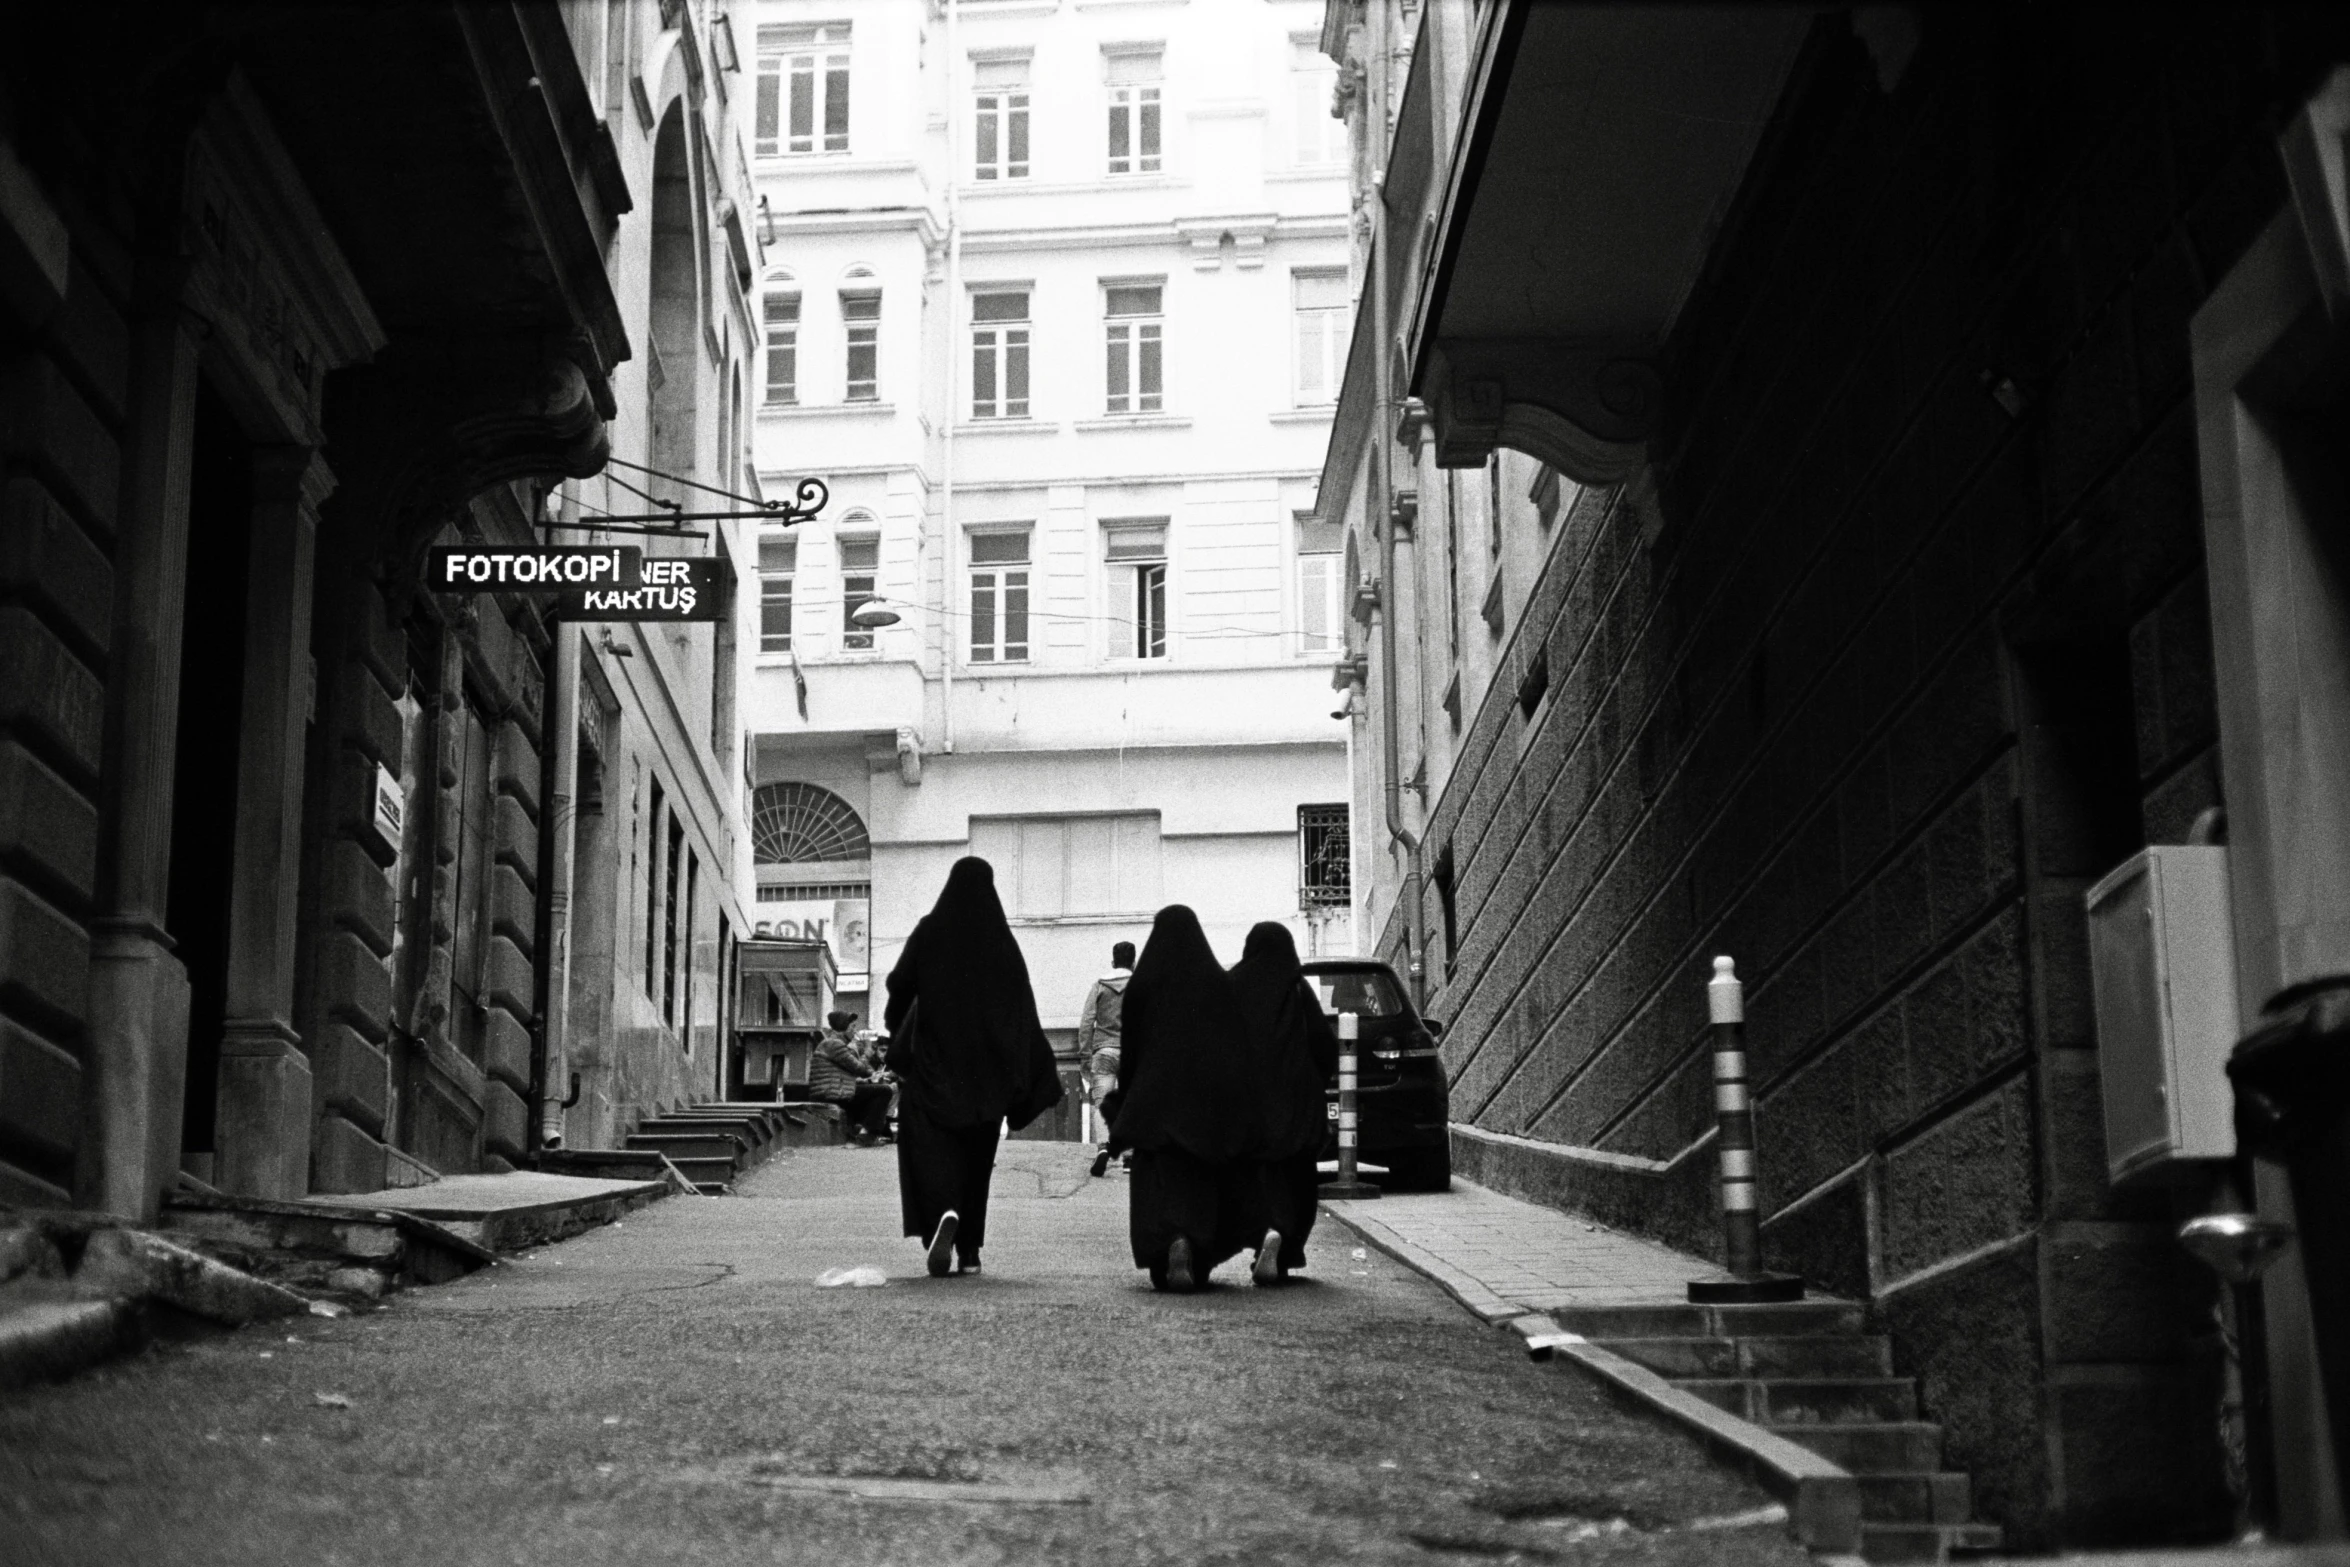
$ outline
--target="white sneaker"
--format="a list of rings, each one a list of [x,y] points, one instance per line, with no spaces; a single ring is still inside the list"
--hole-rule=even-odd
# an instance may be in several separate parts
[[[949,1209],[941,1217],[926,1250],[926,1268],[931,1277],[944,1277],[948,1275],[953,1261],[953,1245],[959,1224],[959,1217],[955,1211]]]
[[[1274,1286],[1284,1281],[1279,1259],[1282,1237],[1277,1229],[1267,1229],[1255,1256],[1252,1268],[1253,1283],[1260,1287]]]

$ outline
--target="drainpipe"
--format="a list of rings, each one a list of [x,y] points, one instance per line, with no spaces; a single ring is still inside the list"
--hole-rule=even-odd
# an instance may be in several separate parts
[[[960,97],[957,89],[959,53],[958,36],[959,0],[946,0],[947,137],[945,187],[948,234],[946,292],[943,315],[945,325],[944,372],[940,384],[944,390],[941,484],[943,531],[941,558],[941,590],[936,621],[940,639],[942,704],[942,750],[950,756],[954,750],[953,672],[954,666],[957,535],[954,482],[955,428],[959,406],[956,390],[957,327],[959,307],[961,236],[959,217],[959,151]]]
[[[1376,159],[1369,184],[1374,202],[1370,285],[1374,338],[1370,505],[1382,540],[1381,584],[1377,608],[1382,665],[1384,795],[1386,824],[1392,841],[1403,844],[1408,863],[1403,888],[1408,924],[1408,976],[1415,1009],[1425,1005],[1421,840],[1404,824],[1400,751],[1396,603],[1397,526],[1393,509],[1391,418],[1395,407],[1389,299],[1392,256],[1384,184],[1389,151],[1390,0],[1372,0],[1369,93],[1366,111]]]
[[[572,896],[575,864],[581,635],[579,626],[557,619],[549,719],[550,777],[544,798],[552,839],[548,858],[546,993],[542,1001],[543,1063],[540,1075],[540,1147],[550,1149],[566,1146],[566,1107],[578,1100],[576,1079],[567,1079]],[[568,1099],[555,1086],[572,1082]]]

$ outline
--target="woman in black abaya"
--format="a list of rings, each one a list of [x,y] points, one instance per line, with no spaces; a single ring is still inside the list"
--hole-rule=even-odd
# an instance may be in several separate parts
[[[1254,1112],[1247,1063],[1246,1027],[1229,977],[1217,962],[1191,909],[1176,904],[1161,910],[1124,994],[1119,1087],[1112,1110],[1111,1151],[1133,1150],[1130,1186],[1130,1232],[1135,1266],[1148,1269],[1154,1287],[1188,1290],[1201,1286],[1214,1265],[1259,1241],[1265,1230],[1251,1150]]]
[[[1337,1070],[1338,1045],[1334,1030],[1302,971],[1291,932],[1281,924],[1266,921],[1249,931],[1241,961],[1229,972],[1248,1033],[1251,1073],[1257,1087],[1254,1156],[1263,1214],[1270,1232],[1259,1246],[1253,1275],[1260,1286],[1277,1283],[1291,1270],[1305,1266],[1304,1244],[1318,1212],[1318,1157],[1327,1134],[1325,1087]]]
[[[933,909],[919,921],[887,981],[886,1026],[891,1036],[889,1063],[902,1083],[897,1148],[905,1235],[925,1242],[929,1273],[979,1273],[989,1186],[1001,1124],[1023,1127],[1062,1098],[1061,1084],[1039,1018],[1022,955],[1006,921],[987,861],[968,856],[956,862]]]

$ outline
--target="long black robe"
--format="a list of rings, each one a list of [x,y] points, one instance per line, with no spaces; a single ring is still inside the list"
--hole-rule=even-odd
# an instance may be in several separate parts
[[[891,1036],[889,1062],[902,1081],[898,1149],[904,1234],[926,1240],[949,1208],[958,1213],[957,1252],[968,1260],[984,1242],[988,1191],[1001,1123],[1024,1126],[1060,1100],[1062,1091],[1049,1044],[1043,1034],[1023,957],[1006,921],[987,861],[970,856],[955,862],[934,908],[917,925],[888,979],[884,1022]]]
[[[1257,1087],[1253,1150],[1265,1220],[1281,1234],[1280,1263],[1284,1270],[1305,1266],[1304,1245],[1318,1215],[1318,1155],[1327,1136],[1326,1085],[1337,1070],[1338,1045],[1335,1032],[1302,971],[1290,930],[1268,921],[1251,929],[1240,962],[1229,971],[1248,1033],[1251,1066]]]
[[[1230,979],[1216,960],[1192,910],[1177,904],[1161,910],[1124,994],[1119,1088],[1110,1131],[1112,1151],[1134,1151],[1130,1196],[1130,1236],[1135,1264],[1162,1278],[1170,1245],[1180,1235],[1191,1243],[1194,1279],[1203,1282],[1208,1269],[1261,1239],[1265,1225],[1251,1145],[1254,1139],[1245,1024]]]

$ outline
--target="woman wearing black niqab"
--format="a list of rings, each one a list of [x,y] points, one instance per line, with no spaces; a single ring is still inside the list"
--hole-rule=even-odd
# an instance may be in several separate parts
[[[1130,1185],[1130,1234],[1135,1265],[1148,1270],[1155,1288],[1195,1289],[1217,1263],[1256,1243],[1264,1231],[1252,1154],[1254,1106],[1246,1059],[1246,1027],[1229,977],[1218,963],[1192,910],[1175,904],[1159,911],[1123,1000],[1120,1084],[1112,1111],[1110,1149],[1134,1152]]]
[[[1318,1158],[1327,1135],[1326,1086],[1337,1070],[1338,1042],[1329,1021],[1303,973],[1291,932],[1281,924],[1265,921],[1249,931],[1241,961],[1229,972],[1248,1034],[1249,1062],[1257,1093],[1253,1148],[1262,1208],[1269,1231],[1260,1244],[1254,1270],[1255,1282],[1271,1285],[1305,1263],[1304,1245],[1318,1210]]]
[[[904,1234],[925,1241],[930,1274],[946,1275],[951,1251],[957,1273],[978,1273],[985,1230],[987,1198],[1001,1123],[1023,1127],[1063,1097],[1050,1046],[1044,1037],[1023,957],[1007,923],[987,861],[970,856],[955,862],[934,908],[918,922],[888,980],[884,1023],[891,1036],[889,1063],[901,1081],[898,1152]]]

